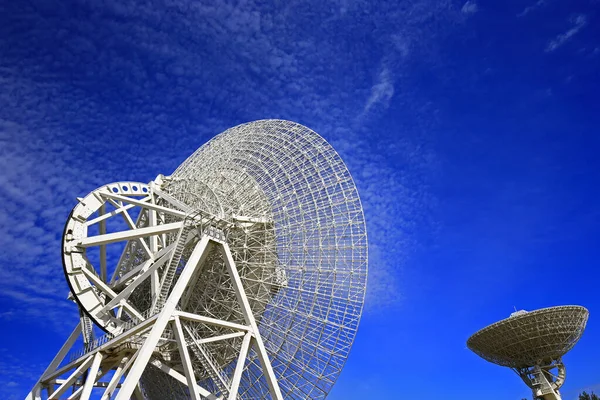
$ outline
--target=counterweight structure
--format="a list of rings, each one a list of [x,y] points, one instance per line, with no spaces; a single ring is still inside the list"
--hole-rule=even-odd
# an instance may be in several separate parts
[[[361,204],[354,182],[340,157],[322,137],[302,125],[282,120],[263,120],[236,126],[215,137],[190,156],[170,177],[160,176],[148,184],[136,182],[118,182],[105,185],[79,199],[65,226],[62,247],[64,271],[72,298],[80,308],[80,322],[26,399],[89,399],[93,391],[104,399],[322,399],[327,396],[345,363],[357,329],[364,300],[367,272],[367,233]]]
[[[468,339],[467,344],[472,351],[488,361],[514,370],[531,389],[534,400],[561,400],[559,389],[564,383],[566,371],[562,358],[578,341],[582,335],[589,315],[588,310],[580,306],[558,306],[529,312],[525,311],[516,311],[508,318],[500,321],[478,331]]]

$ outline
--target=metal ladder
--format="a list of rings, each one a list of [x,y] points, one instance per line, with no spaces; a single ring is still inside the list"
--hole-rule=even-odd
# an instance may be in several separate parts
[[[81,327],[82,334],[83,336],[84,346],[89,347],[92,343],[94,339],[94,334],[92,322],[90,318],[85,314],[81,313],[81,318],[80,316],[82,326]]]
[[[153,310],[158,313],[163,307],[170,289],[183,253],[188,235],[193,226],[189,225],[184,220],[184,224],[178,232],[176,240],[177,244],[171,255],[169,262],[163,274],[160,284],[159,292]]]
[[[230,378],[221,370],[219,370],[219,366],[215,359],[211,356],[210,352],[205,345],[193,339],[194,337],[188,326],[184,327],[189,336],[192,340],[193,344],[190,348],[195,356],[201,363],[203,367],[220,392],[222,398],[227,398],[229,394],[229,389],[231,386]]]

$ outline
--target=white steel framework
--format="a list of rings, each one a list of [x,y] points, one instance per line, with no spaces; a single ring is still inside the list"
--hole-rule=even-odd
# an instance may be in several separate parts
[[[528,312],[523,310],[512,313],[510,317],[483,328],[471,336],[467,342],[468,347],[474,352],[486,360],[495,364],[508,367],[517,373],[532,391],[533,400],[560,400],[561,396],[559,390],[565,382],[566,370],[561,358],[573,348],[583,334],[589,315],[587,308],[579,306],[558,306]]]
[[[253,348],[259,354],[262,370],[267,378],[270,393],[273,399],[283,399],[259,331],[232,257],[228,244],[205,234],[195,247],[162,309],[158,313],[132,328],[116,336],[109,335],[104,343],[100,343],[74,360],[59,368],[65,357],[79,335],[83,335],[82,324],[78,325],[58,354],[29,395],[28,399],[42,399],[42,389],[46,389],[49,399],[59,399],[72,385],[79,384],[80,388],[72,393],[68,398],[77,398],[88,399],[93,387],[105,388],[102,398],[111,399],[118,384],[119,388],[115,400],[129,399],[134,395],[142,374],[148,365],[155,366],[187,386],[191,398],[199,400],[202,398],[215,399],[219,398],[197,384],[188,347],[200,344],[194,337],[185,333],[190,332],[187,320],[232,330],[234,333],[204,339],[202,343],[217,342],[239,337],[243,337],[235,367],[236,371],[231,382],[224,388],[228,394],[222,393],[220,398],[234,399],[237,398],[241,376],[249,349]],[[178,305],[185,290],[189,288],[191,278],[197,270],[203,266],[211,249],[216,247],[225,258],[232,283],[237,293],[237,301],[244,315],[244,324],[237,324],[177,310]],[[178,373],[177,368],[167,367],[161,359],[161,345],[175,342],[184,374]],[[114,374],[109,383],[98,380],[115,368]],[[67,379],[56,378],[70,372]],[[127,377],[119,384],[120,379],[125,373]],[[86,373],[86,379],[79,379]]]
[[[161,175],[151,183],[119,182],[103,186],[78,201],[67,222],[63,237],[63,263],[72,298],[81,308],[81,321],[27,398],[89,398],[92,391],[103,391],[102,398],[184,399],[324,399],[344,366],[357,329],[364,299],[367,271],[367,239],[364,218],[357,190],[344,163],[328,143],[316,133],[296,123],[279,120],[264,120],[241,125],[216,136],[185,161],[169,178]]]

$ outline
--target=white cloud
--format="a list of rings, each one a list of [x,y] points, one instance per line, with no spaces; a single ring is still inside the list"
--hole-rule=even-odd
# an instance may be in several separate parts
[[[530,6],[525,7],[521,12],[517,14],[517,17],[521,17],[525,16],[531,12],[547,4],[547,0],[538,0],[537,2]]]
[[[168,5],[111,1],[104,3],[88,1],[89,18],[55,21],[60,30],[53,30],[51,16],[32,11],[26,26],[10,25],[17,31],[28,31],[0,60],[0,153],[0,247],[5,252],[0,268],[0,290],[9,305],[0,319],[38,319],[38,309],[55,310],[57,315],[74,316],[73,305],[65,301],[67,290],[60,259],[60,239],[64,222],[77,196],[83,196],[100,185],[117,180],[150,180],[159,173],[168,173],[211,136],[235,124],[258,118],[279,117],[300,121],[325,136],[339,152],[353,174],[363,200],[372,248],[367,310],[377,310],[397,303],[403,284],[399,274],[417,243],[415,227],[430,224],[429,209],[432,202],[426,184],[434,168],[433,157],[421,143],[432,122],[427,107],[399,89],[406,70],[414,60],[435,62],[436,40],[447,35],[464,16],[451,0],[421,0],[382,10],[367,3],[346,2],[342,20],[336,13],[327,24],[305,25],[314,16],[299,4],[286,3],[276,10],[254,2],[212,5],[174,1]],[[396,126],[397,132],[371,132],[371,122],[394,101],[404,104],[403,112],[416,123]],[[348,36],[332,36],[328,26],[339,24],[344,32],[364,32],[366,46]],[[377,21],[378,32],[365,31],[364,8],[369,8],[368,19]],[[47,37],[54,37],[63,44],[51,53],[44,44]],[[462,11],[468,14],[477,10],[475,2],[466,2]],[[380,63],[372,63],[374,51],[382,55]],[[65,328],[52,323],[49,328],[63,333]],[[20,312],[15,304],[21,304],[28,309]],[[393,236],[396,243],[386,243]]]
[[[461,12],[468,15],[476,13],[478,10],[478,5],[473,1],[468,0],[462,7]]]
[[[409,56],[411,43],[409,39],[400,34],[391,34],[390,38],[393,45],[394,51],[398,52],[400,57],[404,58]]]
[[[32,362],[29,357],[23,357],[21,353],[17,355],[14,348],[0,348],[0,398],[9,400],[14,399],[22,399],[25,393],[29,391],[44,370],[46,365],[38,363]]]
[[[363,113],[367,113],[376,105],[380,105],[384,108],[388,107],[391,99],[394,94],[394,83],[392,79],[391,74],[388,68],[384,66],[378,75],[376,83],[371,87],[371,93],[364,106]]]
[[[587,24],[588,20],[586,15],[581,14],[571,18],[572,23],[572,27],[564,33],[558,35],[553,39],[549,41],[546,47],[545,52],[553,52],[564,44],[583,29]]]

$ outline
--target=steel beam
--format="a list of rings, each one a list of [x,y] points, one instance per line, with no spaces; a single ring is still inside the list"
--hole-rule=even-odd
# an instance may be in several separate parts
[[[153,359],[149,362],[151,364],[165,373],[183,384],[187,384],[187,378],[183,375],[169,366],[157,359]],[[209,400],[221,400],[217,396],[195,383],[195,387],[199,394]]]
[[[98,372],[102,359],[102,354],[99,352],[94,355],[93,361],[87,375],[87,378],[83,386],[81,394],[81,400],[88,400],[90,397],[92,389],[96,380],[98,376]]]
[[[126,300],[133,291],[145,280],[150,276],[154,274],[169,258],[169,252],[160,258],[144,272],[136,277],[133,282],[128,285],[119,293],[115,296],[104,306],[100,312],[108,311],[113,308],[117,306],[122,300]]]
[[[205,235],[196,246],[165,303],[144,343],[140,349],[139,354],[136,359],[115,400],[129,400],[134,390],[160,339],[163,332],[170,320],[173,316],[178,302],[184,291],[195,269],[199,264],[203,263],[207,255],[206,249],[209,243],[209,238]]]
[[[86,226],[90,226],[96,223],[103,221],[116,215],[126,210],[128,210],[135,207],[137,205],[133,204],[129,204],[127,205],[119,208],[108,213],[106,213],[98,217],[91,220],[86,221],[84,224]],[[145,197],[147,198],[142,199],[142,201],[147,201],[151,198],[149,197]]]
[[[160,287],[159,274],[156,269],[151,276],[151,283],[150,287],[152,299],[157,297]],[[158,226],[157,212],[154,210],[149,210],[148,213],[149,213],[148,218],[149,226]],[[149,239],[150,249],[153,253],[158,253],[158,236],[151,236]],[[155,203],[155,199],[153,195],[152,201],[153,205]],[[172,246],[175,248],[175,242]]]
[[[118,279],[118,282],[115,282],[116,277],[111,281],[110,285],[114,288],[118,288],[130,279],[136,276],[140,271],[144,271],[151,264],[155,262],[159,262],[159,260],[170,252],[175,249],[176,244],[172,244],[168,246],[153,254],[151,258],[136,266],[129,271]]]
[[[112,377],[101,398],[101,400],[110,400],[114,391],[117,387],[121,378],[129,369],[133,363],[137,355],[137,352],[129,358],[124,358],[116,370]]]
[[[247,298],[245,292],[229,247],[227,243],[222,243],[219,247],[222,253],[228,271],[231,277],[232,284],[236,294],[237,299],[242,309],[242,311],[247,323],[251,326],[254,335],[253,340],[260,361],[263,369],[263,373],[267,381],[272,398],[279,400],[284,400],[266,350]]]
[[[153,210],[180,217],[185,218],[187,214],[184,212],[177,210],[138,200],[128,197],[115,194],[108,192],[99,192],[100,195],[104,197],[119,200],[125,203],[134,204],[146,209]]]
[[[107,266],[106,264],[107,260],[106,245],[100,245],[100,265],[101,273],[100,275],[102,280],[106,282],[107,280]],[[99,235],[103,235],[106,234],[106,221],[102,220],[99,225]],[[100,217],[106,213],[106,209],[105,204],[102,204],[98,212]]]
[[[79,242],[75,241],[75,245],[82,247],[90,247],[122,241],[128,241],[154,235],[159,235],[163,233],[167,233],[179,230],[183,224],[183,222],[176,222],[172,223],[124,231],[88,237],[84,238]]]
[[[190,356],[188,351],[186,342],[179,317],[176,316],[172,323],[175,336],[178,346],[179,353],[183,364],[184,371],[187,381],[187,383],[192,400],[201,400],[200,394],[196,389],[196,381]]]
[[[242,332],[235,332],[233,333],[220,335],[218,336],[209,337],[204,339],[198,339],[197,342],[201,344],[203,344],[224,340],[226,340],[238,337],[245,336],[246,333]]]
[[[251,330],[251,327],[227,321],[199,315],[187,312],[177,311],[176,314],[183,319],[204,323],[221,327],[234,329],[242,331],[247,331]]]
[[[133,336],[137,335],[150,328],[151,328],[158,315],[154,315],[134,327],[111,340],[88,353],[84,355],[87,357],[93,355],[97,352],[102,351],[109,348],[113,348],[123,343]],[[46,382],[55,379],[80,364],[85,358],[81,357],[53,372],[43,376],[40,382]]]
[[[26,398],[26,400],[34,400],[41,399],[41,383],[44,376],[55,371],[66,356],[79,336],[82,332],[81,325],[81,320],[76,326],[55,357],[42,374],[40,379]]]
[[[76,379],[91,365],[95,357],[91,355],[80,365],[75,370],[49,397],[49,400],[59,400],[60,396],[71,386],[75,383]]]
[[[153,188],[152,191],[155,195],[170,203],[172,205],[184,211],[185,213],[190,214],[194,212],[195,210],[191,207],[184,203],[176,199],[170,195],[156,188]]]
[[[125,261],[129,250],[133,250],[132,248],[134,243],[137,244],[137,241],[133,241],[126,244],[117,263],[112,275],[110,282],[111,286],[113,284],[117,277],[121,272],[121,269],[127,264]],[[144,217],[147,212],[147,210],[142,209],[139,213],[136,222],[136,227]],[[154,259],[154,254],[149,258]]]
[[[243,340],[232,380],[228,400],[236,400],[238,394],[241,378],[244,368],[245,361],[247,356],[252,336],[251,332],[247,332]]]
[[[119,364],[119,362],[115,362],[107,366],[101,368],[101,372],[97,375],[96,382],[93,387],[101,387],[106,388],[108,383],[104,382],[99,382],[99,380],[103,377],[115,367]],[[80,386],[67,400],[73,400],[77,399],[81,396],[84,386]]]
[[[82,268],[81,270],[88,279],[90,281],[94,284],[96,288],[102,291],[112,299],[118,296],[111,288],[91,271],[86,268]],[[143,320],[144,319],[140,312],[135,309],[132,305],[127,302],[124,302],[123,305],[126,311],[139,320]]]

